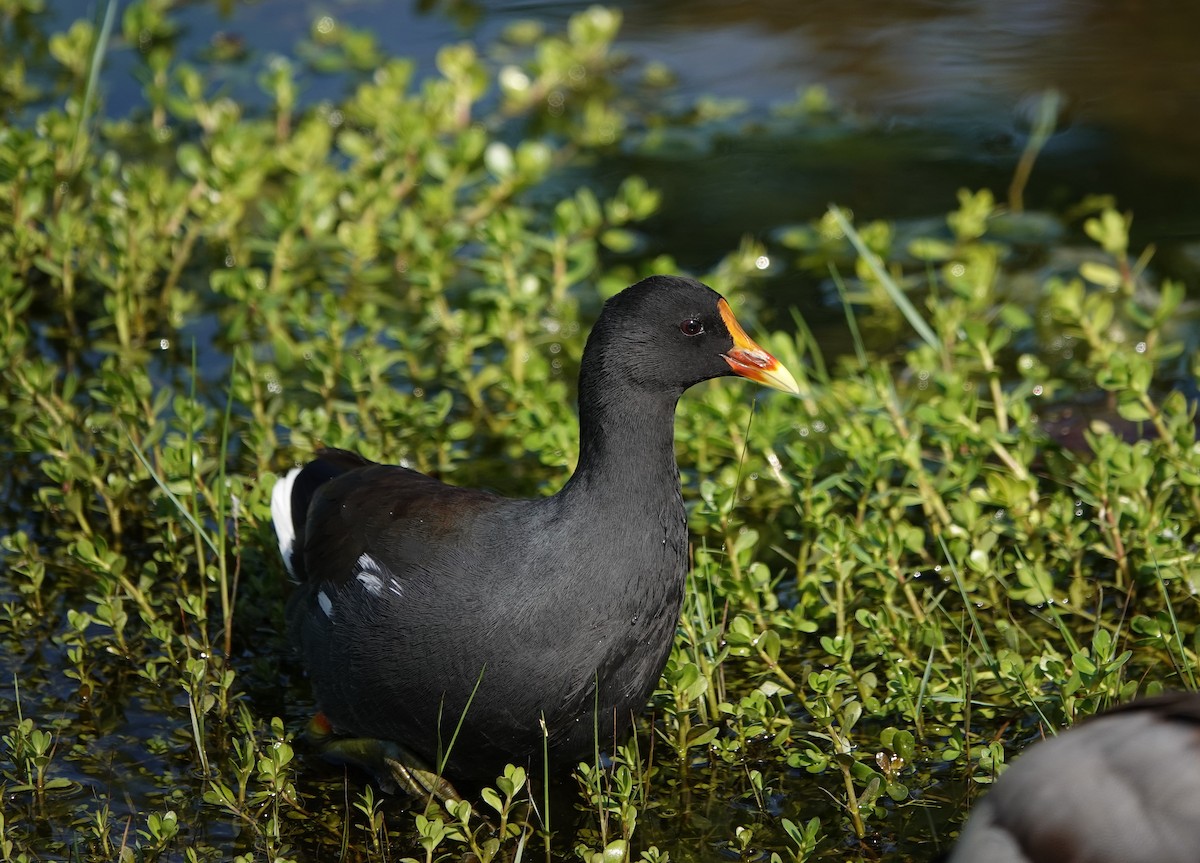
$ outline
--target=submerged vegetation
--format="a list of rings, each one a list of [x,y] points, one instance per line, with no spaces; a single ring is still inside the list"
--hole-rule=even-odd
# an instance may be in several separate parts
[[[708,102],[680,108],[663,95],[664,69],[629,70],[613,50],[620,16],[598,7],[576,15],[561,34],[522,24],[489,50],[447,45],[427,79],[361,34],[322,20],[296,55],[263,65],[259,109],[214,92],[199,69],[173,57],[171,2],[135,0],[116,21],[78,22],[43,40],[56,71],[36,75],[18,50],[0,78],[0,423],[5,451],[0,599],[0,860],[396,860],[548,858],[610,861],[926,859],[952,842],[969,800],[1029,741],[1133,695],[1196,686],[1200,449],[1195,439],[1196,329],[1182,283],[1158,278],[1129,242],[1130,217],[1099,197],[1060,217],[1021,213],[984,190],[964,191],[946,220],[917,227],[858,223],[841,210],[742,244],[700,277],[730,297],[769,350],[805,379],[802,398],[763,397],[729,381],[685,396],[676,425],[695,561],[675,647],[639,736],[604,765],[579,765],[576,794],[552,800],[519,769],[500,776],[476,806],[400,801],[309,756],[299,741],[310,697],[281,630],[286,581],[274,547],[268,504],[274,477],[324,443],[407,464],[455,483],[544,495],[565,477],[575,458],[574,382],[584,336],[603,299],[641,276],[679,267],[643,251],[659,193],[637,176],[606,185],[587,172],[621,145],[656,153],[685,136],[731,135],[727,107]],[[820,281],[843,307],[855,351],[828,357],[802,322],[764,304],[757,280],[768,256],[776,272]],[[130,117],[107,117],[98,78],[107,47],[119,40],[141,52],[145,105]],[[40,0],[0,0],[0,32],[6,49],[38,30]],[[839,121],[817,90],[774,114],[795,132]],[[338,73],[354,84],[339,102],[304,103],[301,76]]]

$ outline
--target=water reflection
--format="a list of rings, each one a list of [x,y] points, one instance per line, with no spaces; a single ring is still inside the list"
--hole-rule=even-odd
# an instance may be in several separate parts
[[[1145,240],[1196,239],[1200,231],[1200,60],[1193,35],[1200,31],[1200,4],[1154,4],[1084,0],[856,0],[798,3],[789,0],[737,4],[720,0],[614,1],[626,16],[619,43],[639,68],[658,60],[676,72],[682,102],[702,94],[742,98],[759,108],[794,97],[798,88],[821,83],[838,103],[876,120],[859,134],[828,140],[775,138],[724,142],[703,159],[678,166],[637,160],[607,166],[610,174],[640,170],[668,192],[661,243],[690,266],[705,267],[702,251],[730,248],[740,235],[819,215],[830,200],[848,205],[864,216],[892,218],[945,213],[959,185],[1005,188],[1025,140],[1036,95],[1051,86],[1063,91],[1068,114],[1035,168],[1028,195],[1030,206],[1066,207],[1088,193],[1111,193],[1137,213],[1135,228]],[[428,73],[438,46],[464,39],[487,45],[514,21],[535,17],[554,29],[593,1],[529,2],[450,0],[398,3],[387,0],[244,0],[237,2],[187,4],[179,9],[179,55],[196,61],[210,56],[214,40],[236,40],[247,48],[234,62],[208,65],[213,83],[240,100],[263,100],[256,76],[269,53],[290,53],[322,18],[373,31],[387,54],[411,56]],[[117,45],[106,62],[109,112],[122,115],[140,104],[138,51]],[[346,82],[306,75],[301,96],[308,102],[339,97]],[[49,13],[66,23],[76,14],[60,3]]]
[[[878,143],[881,153],[862,140],[829,154],[817,147],[763,158],[760,179],[774,178],[785,188],[815,189],[813,205],[836,199],[875,215],[892,217],[937,212],[949,207],[953,184],[986,184],[1003,189],[1025,139],[1038,92],[1054,86],[1066,94],[1067,114],[1034,172],[1031,190],[1035,205],[1061,206],[1089,192],[1112,193],[1138,213],[1138,227],[1147,239],[1200,236],[1200,159],[1200,57],[1189,34],[1200,32],[1200,4],[1164,5],[1043,0],[955,2],[899,2],[875,0],[811,4],[776,2],[733,4],[705,0],[701,2],[627,3],[624,39],[637,56],[662,60],[676,70],[685,91],[747,97],[760,103],[785,98],[799,86],[821,82],[837,101],[884,120],[894,133]],[[718,157],[711,173],[729,173]]]
[[[1065,91],[1077,122],[1109,134],[1130,159],[1156,165],[1159,170],[1200,178],[1200,163],[1193,157],[1200,144],[1200,54],[1195,49],[1194,34],[1200,31],[1200,5],[1072,0],[944,0],[920,2],[875,0],[799,4],[782,0],[754,3],[675,2],[626,4],[625,38],[641,55],[663,60],[679,71],[685,88],[701,92],[775,99],[793,91],[797,84],[825,83],[837,99],[874,113],[987,134],[1024,132],[1027,96],[1052,86]]]

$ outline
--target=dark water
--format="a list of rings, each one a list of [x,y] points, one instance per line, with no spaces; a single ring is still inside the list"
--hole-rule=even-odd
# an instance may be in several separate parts
[[[1034,206],[1063,206],[1089,193],[1114,193],[1121,207],[1135,211],[1135,227],[1143,240],[1178,242],[1200,238],[1200,54],[1194,44],[1200,29],[1200,5],[1082,0],[854,0],[847,2],[631,2],[624,0],[620,46],[637,66],[660,61],[675,73],[681,103],[702,94],[744,100],[758,117],[810,84],[826,87],[834,103],[867,119],[862,137],[824,146],[820,140],[751,139],[729,144],[684,165],[633,163],[667,192],[661,240],[682,260],[701,259],[718,239],[726,249],[744,233],[819,216],[833,200],[869,217],[896,218],[945,213],[961,185],[990,184],[1003,191],[1025,140],[1038,94],[1053,86],[1065,96],[1065,117],[1034,172],[1028,196]],[[208,69],[235,97],[257,98],[255,78],[267,53],[290,53],[322,15],[375,33],[384,52],[413,57],[428,71],[439,46],[459,39],[488,44],[511,22],[531,17],[557,27],[586,2],[395,2],[391,0],[263,1],[188,4],[174,14],[184,27],[178,46],[183,57],[208,58]],[[109,113],[121,115],[138,104],[137,52],[126,48],[110,56],[107,77]],[[216,38],[240,40],[246,51],[234,62],[211,64],[210,50]],[[302,96],[309,101],[338,96],[338,80],[311,78]],[[69,4],[52,4],[63,19],[73,16]]]

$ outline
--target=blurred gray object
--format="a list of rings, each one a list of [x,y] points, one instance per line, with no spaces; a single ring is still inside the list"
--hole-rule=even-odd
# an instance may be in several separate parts
[[[1098,716],[1023,752],[974,809],[948,861],[954,863],[1200,863],[1200,693],[1178,693],[1134,701]]]

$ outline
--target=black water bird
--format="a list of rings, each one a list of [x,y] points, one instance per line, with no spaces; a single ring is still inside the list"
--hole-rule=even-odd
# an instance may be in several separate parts
[[[688,387],[711,378],[737,374],[789,393],[799,392],[791,373],[746,335],[720,294],[692,279],[656,275],[608,300],[586,343],[579,380],[580,449],[577,470],[556,495],[540,499],[508,499],[485,491],[454,487],[404,467],[375,464],[344,450],[327,450],[276,482],[271,512],[285,564],[298,583],[288,607],[289,626],[322,712],[336,734],[359,740],[333,749],[333,756],[356,761],[382,760],[401,783],[438,793],[434,773],[458,782],[491,781],[508,761],[540,771],[543,751],[557,770],[621,741],[652,692],[669,653],[683,597],[688,536],[674,448],[674,416],[677,400]],[[364,739],[384,747],[361,758]]]
[[[1200,693],[1179,693],[1134,701],[1098,716],[1023,752],[975,807],[948,861],[953,863],[1200,863]]]

